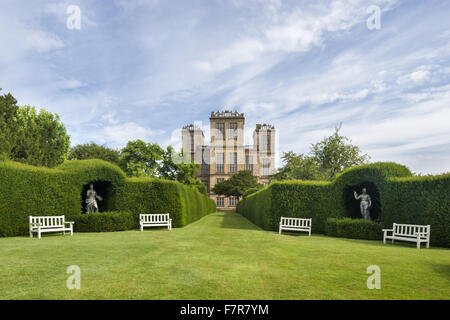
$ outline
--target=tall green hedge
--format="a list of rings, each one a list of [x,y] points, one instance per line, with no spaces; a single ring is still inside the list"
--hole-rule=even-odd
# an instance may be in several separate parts
[[[205,215],[215,211],[215,205],[214,201],[198,191],[197,188],[184,185],[177,182],[157,179],[143,178],[130,178],[127,182],[116,189],[116,194],[114,206],[117,210],[130,211],[136,213],[136,220],[141,212],[142,214],[161,213],[171,213],[173,227],[181,227],[197,220]]]
[[[356,239],[377,240],[382,240],[382,227],[379,223],[372,221],[361,219],[356,219],[344,218],[340,219],[332,218],[328,218],[325,225],[325,234],[330,236]]]
[[[138,228],[138,225],[135,220],[135,214],[128,212],[97,212],[93,213],[89,213],[78,215],[74,222],[74,232],[106,232],[123,231]]]
[[[237,210],[256,224],[267,230],[277,230],[281,216],[309,218],[313,218],[312,233],[325,233],[326,218],[343,218],[352,216],[350,206],[359,205],[357,200],[348,200],[353,189],[369,186],[375,186],[379,199],[373,198],[374,209],[379,210],[377,219],[384,228],[392,227],[392,223],[431,224],[431,245],[450,247],[450,174],[438,176],[413,177],[410,171],[405,166],[393,163],[375,163],[354,167],[341,174],[332,182],[291,181],[287,182],[276,182],[265,188],[245,198],[239,202]]]
[[[41,168],[10,161],[0,161],[0,236],[7,236],[24,235],[28,233],[28,215],[65,215],[67,220],[77,220],[82,211],[82,198],[83,188],[91,182],[100,181],[109,183],[112,187],[106,197],[108,211],[123,211],[131,212],[137,221],[139,213],[172,213],[175,228],[183,226],[205,215],[215,211],[214,202],[194,188],[170,181],[151,179],[128,179],[118,166],[101,160],[71,160],[54,169]]]

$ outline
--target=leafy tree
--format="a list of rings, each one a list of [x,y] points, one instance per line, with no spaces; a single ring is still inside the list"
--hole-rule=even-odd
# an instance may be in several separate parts
[[[182,152],[178,153],[174,151],[173,147],[169,146],[164,154],[159,170],[160,175],[164,178],[170,180],[176,180],[183,183],[188,184],[193,184],[192,178],[195,180],[195,175],[199,168],[199,165],[194,163],[193,161]]]
[[[164,151],[157,143],[147,143],[141,140],[135,140],[133,141],[129,141],[127,145],[121,150],[121,155],[120,166],[128,176],[132,176],[136,177],[145,176],[158,177],[159,171],[159,162],[163,159]]]
[[[119,165],[120,163],[120,151],[109,148],[104,145],[99,145],[95,143],[91,142],[86,144],[80,144],[72,148],[71,149],[68,158],[70,160],[76,159],[76,160],[99,159],[103,160]]]
[[[19,107],[17,105],[17,101],[10,93],[0,96],[0,153],[5,159],[10,157],[11,152],[13,148],[17,143],[17,132],[19,128],[19,124],[17,120],[17,115]]]
[[[365,163],[371,158],[367,154],[362,154],[358,146],[352,145],[349,139],[339,133],[341,126],[337,126],[333,135],[332,135],[312,145],[309,155],[297,154],[292,151],[284,153],[282,159],[284,163],[283,167],[279,168],[277,173],[271,177],[275,180],[290,180],[294,179],[307,180],[332,180],[336,175],[350,167]]]
[[[55,167],[63,162],[67,157],[70,146],[70,136],[67,134],[65,126],[60,120],[59,116],[42,109],[38,113],[35,108],[28,106],[19,107],[16,114],[16,120],[19,126],[16,130],[16,134],[15,145],[10,152],[10,159],[32,165],[39,166]]]
[[[248,189],[253,188],[259,188],[263,186],[257,182],[257,178],[253,176],[251,171],[240,171],[235,174],[229,179],[222,182],[218,183],[213,187],[212,191],[216,194],[220,195],[241,197]]]
[[[340,134],[341,124],[335,130],[334,134],[328,137],[326,137],[322,140],[311,146],[311,155],[314,160],[327,175],[330,180],[343,171],[353,166],[367,163],[370,158],[367,154],[362,154],[360,149],[357,145],[352,145],[350,139]]]
[[[282,168],[278,169],[278,172],[272,176],[272,179],[277,180],[290,180],[294,179],[305,180],[326,180],[328,177],[324,171],[316,162],[314,158],[306,156],[302,154],[297,155],[292,151],[283,153],[282,160],[285,164]]]

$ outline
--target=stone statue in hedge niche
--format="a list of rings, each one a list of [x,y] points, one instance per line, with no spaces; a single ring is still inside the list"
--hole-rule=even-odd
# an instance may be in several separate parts
[[[86,209],[87,213],[93,212],[97,212],[99,211],[98,207],[97,200],[101,201],[103,200],[101,196],[97,195],[97,194],[93,187],[94,187],[93,184],[90,184],[90,188],[87,192],[86,202],[87,204]]]
[[[366,188],[362,188],[362,194],[358,195],[356,191],[354,191],[354,196],[356,200],[357,200],[361,199],[360,204],[360,208],[362,217],[367,220],[371,220],[370,215],[370,208],[372,204],[370,195],[367,192]]]

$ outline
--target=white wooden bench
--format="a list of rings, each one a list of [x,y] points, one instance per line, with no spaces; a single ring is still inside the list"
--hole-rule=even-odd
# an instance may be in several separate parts
[[[169,216],[169,213],[164,214],[140,214],[140,228],[142,232],[144,227],[148,227],[167,226],[168,230],[172,230],[172,220]]]
[[[430,225],[420,225],[402,224],[398,224],[394,223],[392,229],[383,229],[383,243],[385,244],[387,239],[391,239],[393,244],[395,239],[396,240],[415,242],[417,243],[417,248],[420,248],[420,244],[423,242],[426,243],[426,248],[429,248],[430,238],[431,228],[430,230]],[[390,231],[391,235],[387,235]]]
[[[33,237],[33,233],[37,233],[39,239],[41,238],[41,234],[51,232],[63,232],[64,236],[66,231],[70,231],[70,235],[73,236],[73,226],[74,222],[70,221],[65,221],[65,216],[29,216],[29,233],[31,238]]]
[[[279,226],[279,234],[281,234],[282,230],[297,231],[301,231],[308,232],[310,237],[311,235],[311,229],[312,219],[297,218],[293,218],[281,217],[280,223]]]

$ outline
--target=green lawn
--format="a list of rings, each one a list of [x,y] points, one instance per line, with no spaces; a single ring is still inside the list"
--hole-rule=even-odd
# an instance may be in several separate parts
[[[380,242],[332,238],[315,235],[308,237],[305,233],[280,235],[274,232],[263,231],[238,214],[232,213],[217,213],[208,216],[184,228],[169,231],[162,229],[147,229],[143,232],[135,231],[111,233],[76,233],[72,236],[44,235],[42,239],[20,237],[0,239],[0,299],[450,299],[450,250],[440,248],[416,249],[414,244],[390,244],[384,245]],[[66,267],[77,264],[81,269],[81,290],[67,290],[66,285]],[[366,269],[369,265],[378,265],[381,269],[381,290],[369,290],[366,285],[367,276]]]

